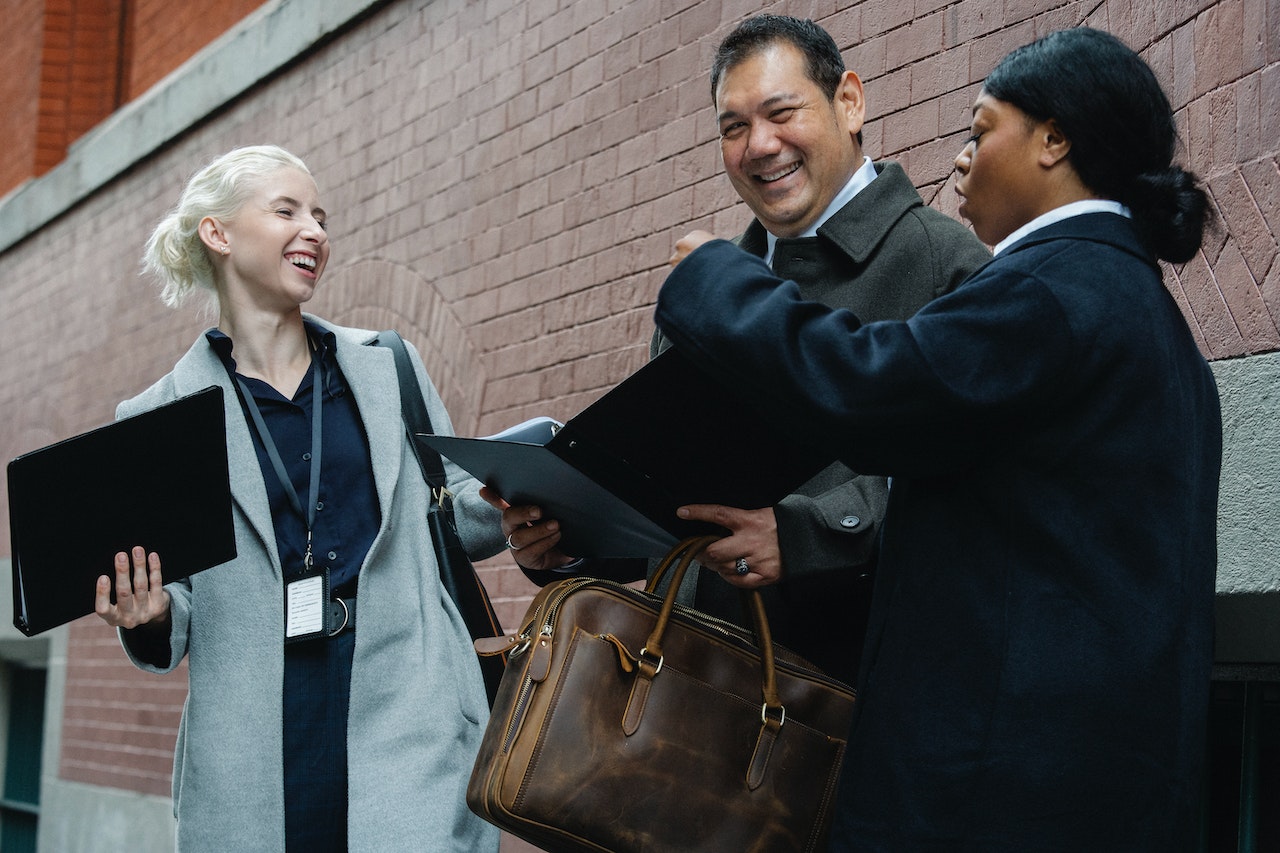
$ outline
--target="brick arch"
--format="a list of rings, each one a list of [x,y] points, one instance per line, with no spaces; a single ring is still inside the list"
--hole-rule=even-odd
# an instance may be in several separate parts
[[[375,329],[394,328],[420,352],[428,373],[442,396],[456,432],[463,434],[475,433],[479,422],[487,379],[487,372],[471,339],[471,335],[431,281],[410,267],[381,259],[360,259],[330,272],[314,310],[327,319],[343,325]]]

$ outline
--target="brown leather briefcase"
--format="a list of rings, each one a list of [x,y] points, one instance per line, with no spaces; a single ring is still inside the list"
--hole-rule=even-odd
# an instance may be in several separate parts
[[[470,781],[466,799],[472,810],[494,824],[549,851],[809,851],[824,850],[835,788],[853,710],[854,692],[772,642],[759,593],[747,593],[757,635],[674,604],[679,582],[694,555],[712,539],[704,537],[682,543],[668,555],[650,589],[675,560],[679,561],[665,598],[605,580],[575,577],[544,588],[530,605],[520,631],[503,645],[475,642],[480,652],[512,651]]]

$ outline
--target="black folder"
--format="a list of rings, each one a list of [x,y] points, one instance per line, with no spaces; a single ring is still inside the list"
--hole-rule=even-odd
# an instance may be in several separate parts
[[[94,612],[97,577],[113,576],[114,554],[138,545],[159,554],[166,584],[232,559],[236,554],[231,502],[222,389],[214,385],[195,394],[13,459],[7,466],[15,627],[30,636]]]
[[[752,404],[718,384],[675,349],[666,350],[562,426],[549,419],[535,419],[498,435],[480,438],[422,435],[416,437],[501,494],[511,505],[536,504],[562,525],[561,551],[580,557],[660,557],[684,536],[723,531],[708,524],[682,520],[674,513],[680,505],[709,502],[747,509],[771,507],[835,459],[806,442],[782,432],[757,413]]]

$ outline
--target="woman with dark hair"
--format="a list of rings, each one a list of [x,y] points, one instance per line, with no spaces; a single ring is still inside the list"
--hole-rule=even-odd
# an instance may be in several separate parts
[[[991,74],[974,105],[972,133],[956,161],[961,212],[996,255],[956,290],[904,321],[862,324],[851,314],[801,300],[794,286],[733,245],[696,232],[678,244],[676,266],[659,296],[656,321],[670,339],[804,440],[816,441],[855,470],[892,477],[881,557],[832,849],[867,851],[1170,851],[1190,848],[1194,840],[1210,674],[1221,426],[1214,378],[1163,281],[1156,257],[1185,261],[1200,245],[1208,203],[1193,176],[1171,163],[1176,138],[1170,106],[1150,70],[1134,52],[1106,33],[1080,28],[1053,34],[1008,55]]]
[[[1081,185],[1093,196],[1113,200],[1130,209],[1131,221],[1155,256],[1176,263],[1188,261],[1200,246],[1208,209],[1206,198],[1192,174],[1172,164],[1177,139],[1171,106],[1147,64],[1109,33],[1086,28],[1058,32],[1010,53],[984,81],[985,102],[998,101],[1017,109],[1029,123],[1050,123],[1070,142],[1065,155]]]

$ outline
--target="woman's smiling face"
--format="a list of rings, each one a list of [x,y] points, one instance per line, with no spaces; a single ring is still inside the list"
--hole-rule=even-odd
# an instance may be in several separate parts
[[[318,202],[318,192],[312,178],[304,172],[291,168],[282,168],[255,180],[252,194],[232,220],[223,223],[228,246],[227,286],[262,305],[280,303],[277,307],[295,308],[311,298],[329,258],[330,246],[325,228],[326,215]]]

